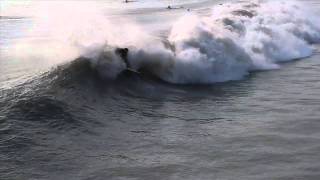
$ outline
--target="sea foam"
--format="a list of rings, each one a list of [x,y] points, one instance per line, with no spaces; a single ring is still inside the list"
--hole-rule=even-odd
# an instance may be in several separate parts
[[[308,8],[297,2],[254,1],[253,1],[248,2],[228,3],[214,7],[211,16],[207,17],[200,17],[193,14],[189,14],[181,18],[173,27],[169,36],[169,41],[175,48],[171,74],[164,74],[161,78],[174,83],[209,83],[239,79],[245,76],[248,72],[256,70],[279,68],[279,62],[283,62],[306,57],[312,55],[313,50],[311,44],[320,42],[320,35],[319,20],[313,14],[309,13]]]
[[[123,20],[115,22],[96,10],[86,5],[78,11],[66,11],[67,15],[60,10],[55,13],[45,16],[41,15],[37,24],[37,29],[46,29],[55,43],[53,47],[59,50],[50,56],[55,57],[59,54],[67,54],[71,52],[72,56],[63,56],[64,59],[75,59],[74,57],[84,57],[90,60],[91,64],[103,77],[114,79],[126,68],[125,64],[114,51],[118,47],[125,47],[129,48],[128,60],[133,68],[138,71],[143,69],[163,80],[171,83],[184,84],[196,84],[221,82],[241,79],[252,71],[280,68],[279,63],[310,56],[313,52],[312,43],[320,43],[320,18],[312,12],[310,8],[297,1],[271,1],[253,0],[220,4],[213,7],[209,16],[201,16],[196,13],[186,11],[185,15],[179,18],[170,29],[166,37],[159,38],[151,35],[137,23],[130,21]],[[62,44],[61,48],[57,48],[57,44]],[[31,42],[26,43],[31,46]]]
[[[207,17],[201,17],[193,13],[189,13],[179,19],[173,26],[168,36],[168,39],[161,43],[152,41],[139,48],[131,48],[129,60],[137,70],[143,68],[164,80],[173,83],[185,84],[210,83],[241,79],[251,71],[271,69],[279,68],[279,62],[289,61],[310,56],[313,52],[312,43],[316,43],[320,42],[320,23],[316,16],[312,14],[308,8],[297,2],[253,1],[245,1],[247,2],[227,3],[213,7],[211,15]]]

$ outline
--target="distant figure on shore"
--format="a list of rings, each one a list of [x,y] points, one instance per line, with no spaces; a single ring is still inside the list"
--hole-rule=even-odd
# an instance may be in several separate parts
[[[178,6],[174,7],[173,7],[169,5],[168,4],[167,9],[171,10],[172,9],[183,9],[184,7],[185,6],[176,7]]]
[[[139,1],[137,0],[124,0],[123,3],[133,3]]]

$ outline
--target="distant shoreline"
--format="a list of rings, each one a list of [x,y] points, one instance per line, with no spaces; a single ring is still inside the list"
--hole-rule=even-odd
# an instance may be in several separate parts
[[[0,16],[0,19],[25,19],[28,17],[16,16]]]

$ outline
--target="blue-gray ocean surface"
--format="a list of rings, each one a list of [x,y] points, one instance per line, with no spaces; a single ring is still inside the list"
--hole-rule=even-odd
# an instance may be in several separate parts
[[[320,3],[316,0],[294,2],[230,1],[173,1],[143,0],[127,3],[112,1],[88,1],[96,8],[103,9],[103,15],[92,15],[93,11],[82,11],[84,7],[90,9],[88,5],[81,5],[78,11],[62,7],[67,1],[52,5],[45,1],[55,15],[41,19],[44,13],[29,9],[45,9],[45,5],[12,4],[18,11],[9,10],[8,2],[0,1],[0,12],[9,14],[2,14],[0,21],[0,180],[65,180],[216,180],[261,180],[320,180],[320,28],[319,19]],[[122,60],[113,53],[115,47],[127,47],[124,42],[129,42],[129,60],[139,73],[124,70]],[[90,18],[95,19],[98,23],[92,27]],[[101,17],[105,18],[108,24],[101,23]],[[88,24],[89,32],[82,33]],[[67,3],[82,4],[74,0]],[[166,10],[168,3],[173,7]],[[70,29],[72,22],[78,22]],[[86,38],[78,42],[85,34]],[[39,22],[35,16],[40,16]]]

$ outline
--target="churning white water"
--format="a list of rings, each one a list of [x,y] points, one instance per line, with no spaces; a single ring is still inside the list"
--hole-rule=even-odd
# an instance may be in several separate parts
[[[19,56],[44,56],[46,60],[60,63],[72,60],[80,56],[91,58],[92,66],[98,69],[102,76],[109,78],[115,78],[126,68],[124,62],[113,52],[116,47],[129,47],[129,61],[136,70],[143,69],[168,82],[186,84],[210,83],[241,79],[252,71],[279,68],[279,62],[289,61],[310,56],[313,51],[312,44],[320,42],[320,18],[301,3],[294,1],[270,1],[256,0],[216,4],[210,11],[209,15],[201,15],[182,6],[183,12],[175,16],[176,20],[171,24],[167,26],[167,33],[161,37],[153,34],[142,24],[137,23],[131,18],[112,18],[111,13],[103,12],[103,8],[99,8],[89,3],[78,3],[75,9],[73,3],[53,3],[49,7],[40,3],[40,11],[33,13],[34,18],[33,27],[29,32],[34,36],[44,36],[41,40],[28,39],[17,43],[14,48]],[[45,49],[37,52],[30,49]],[[154,11],[163,12],[158,9]],[[158,8],[162,9],[161,4]]]

